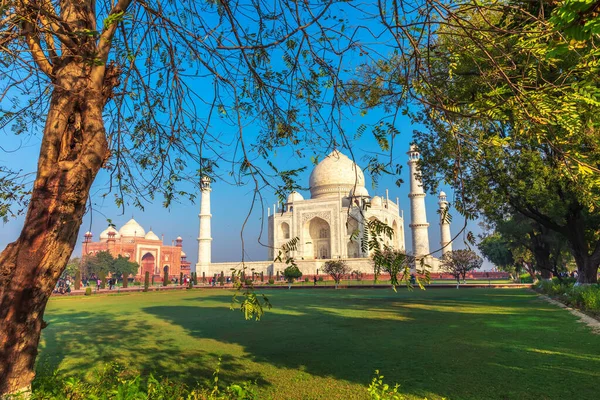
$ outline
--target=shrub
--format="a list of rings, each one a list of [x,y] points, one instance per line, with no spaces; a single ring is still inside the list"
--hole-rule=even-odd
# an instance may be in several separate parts
[[[379,370],[375,370],[375,375],[372,380],[367,390],[369,395],[372,400],[403,400],[407,398],[400,393],[399,392],[399,384],[396,384],[393,388],[383,381],[384,376],[380,374]]]
[[[214,374],[212,387],[198,385],[192,389],[183,383],[164,378],[155,378],[154,376],[142,377],[138,372],[129,370],[116,363],[110,363],[92,373],[90,380],[77,376],[65,376],[60,370],[49,374],[38,375],[35,382],[31,399],[36,400],[65,398],[74,399],[196,399],[216,400],[221,399],[253,400],[258,398],[256,392],[256,385],[250,382],[234,384],[225,387],[219,386],[218,367]]]
[[[224,284],[226,280],[227,279],[223,276],[219,276],[217,280],[219,282],[220,286],[224,286]]]
[[[269,278],[271,279],[268,279],[268,283],[272,285],[276,282],[275,281],[273,278]]]
[[[318,279],[319,282],[323,282],[324,280],[325,279],[321,276],[319,276]]]
[[[309,282],[309,278],[307,277],[305,277],[304,282]]]
[[[193,274],[193,281],[194,285],[197,285],[198,283],[197,273],[195,271]]]
[[[297,266],[293,265],[291,265],[284,270],[284,276],[287,282],[292,283],[296,279],[300,279],[298,278],[302,277],[302,273]]]
[[[89,296],[92,295],[92,289],[91,287],[87,287],[85,291],[85,296]]]
[[[141,281],[134,281],[133,284],[135,286],[139,286],[141,285]]]
[[[81,287],[81,272],[78,270],[75,275],[74,289],[77,290],[79,290]]]
[[[253,280],[251,279],[247,279],[244,281],[246,286],[252,286],[253,284]]]
[[[147,292],[149,287],[150,278],[149,277],[149,272],[147,271],[145,272],[144,287],[144,292]]]
[[[169,280],[168,269],[164,271],[163,277],[163,281],[162,285],[165,286],[167,286],[169,282]]]
[[[600,286],[596,285],[592,285],[594,286],[590,286],[584,287],[581,291],[581,296],[584,309],[591,311],[596,311],[600,312]]]
[[[523,273],[519,275],[519,282],[524,283],[533,283],[533,280],[530,274],[528,273]]]
[[[100,288],[103,289],[107,288],[106,287],[106,274],[103,272],[102,271],[99,275],[99,277],[101,280],[101,284]]]
[[[573,287],[569,294],[569,300],[576,306],[580,308],[585,310],[590,311],[600,312],[600,286],[596,285],[588,285],[582,286]]]

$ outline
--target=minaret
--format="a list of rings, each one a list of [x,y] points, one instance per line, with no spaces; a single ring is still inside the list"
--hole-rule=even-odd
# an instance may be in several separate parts
[[[450,228],[450,221],[448,211],[448,204],[445,192],[441,191],[438,198],[439,199],[440,227],[440,236],[441,240],[440,244],[442,248],[442,257],[447,253],[452,251],[451,235]]]
[[[410,226],[412,233],[412,247],[413,255],[418,258],[426,255],[430,252],[429,248],[428,231],[429,224],[427,223],[425,203],[425,193],[420,180],[417,175],[417,166],[420,155],[415,145],[411,145],[410,149],[407,153],[409,156],[408,164],[410,169],[410,192],[409,197],[411,205],[411,222]]]
[[[212,240],[211,233],[211,218],[212,216],[210,208],[210,194],[211,190],[210,183],[211,181],[209,177],[203,176],[201,180],[201,205],[199,217],[199,223],[198,252],[198,262],[196,265],[196,273],[202,274],[203,272],[208,275],[211,262],[211,244]]]

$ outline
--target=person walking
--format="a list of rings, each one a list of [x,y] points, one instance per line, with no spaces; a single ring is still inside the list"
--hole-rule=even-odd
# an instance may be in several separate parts
[[[316,274],[313,278],[314,284],[315,287],[317,284],[317,279]]]

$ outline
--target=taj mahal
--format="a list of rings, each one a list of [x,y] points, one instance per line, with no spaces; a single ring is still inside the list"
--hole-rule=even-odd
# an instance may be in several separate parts
[[[365,178],[362,170],[356,163],[338,150],[334,150],[313,169],[309,179],[310,199],[305,199],[298,191],[290,193],[285,204],[276,204],[268,208],[268,257],[266,261],[243,262],[247,270],[268,275],[283,271],[287,266],[284,262],[275,261],[283,246],[293,238],[298,238],[297,245],[287,252],[295,261],[303,274],[315,275],[326,261],[332,259],[344,259],[353,271],[372,273],[373,266],[368,253],[363,252],[359,241],[362,236],[367,221],[376,219],[390,226],[394,233],[391,239],[385,238],[386,244],[402,251],[406,251],[405,240],[404,217],[397,198],[393,202],[389,197],[389,190],[385,189],[386,197],[370,196],[365,186]],[[410,175],[410,192],[409,196],[411,209],[412,254],[418,259],[424,259],[431,272],[439,272],[439,260],[431,255],[428,234],[429,224],[426,217],[425,194],[418,174],[417,165],[420,156],[416,147],[412,146],[408,152]],[[194,271],[199,275],[211,276],[223,273],[227,276],[232,269],[242,269],[242,262],[228,262],[212,263],[211,258],[211,206],[210,202],[211,182],[206,176],[201,183],[201,201],[199,218],[198,261]],[[443,217],[448,206],[445,192],[439,192],[441,250],[443,255],[452,249],[449,219]]]

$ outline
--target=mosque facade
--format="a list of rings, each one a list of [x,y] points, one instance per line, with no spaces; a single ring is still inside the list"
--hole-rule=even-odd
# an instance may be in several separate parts
[[[145,229],[136,221],[132,218],[118,230],[111,225],[100,234],[98,242],[93,240],[93,235],[90,231],[85,233],[82,249],[82,256],[93,255],[101,251],[107,251],[115,257],[120,255],[139,264],[139,268],[134,278],[141,281],[147,272],[156,281],[162,281],[165,270],[169,277],[179,279],[181,272],[185,275],[190,275],[190,264],[182,247],[183,240],[178,236],[173,245],[164,245],[163,240],[156,235],[152,230],[146,233]]]
[[[318,274],[324,263],[331,259],[344,259],[353,272],[373,273],[373,265],[368,253],[362,250],[360,243],[367,221],[376,219],[390,226],[395,234],[391,239],[385,238],[386,244],[393,248],[406,251],[405,242],[404,217],[398,198],[391,200],[387,188],[385,197],[371,196],[365,186],[364,174],[360,167],[340,151],[334,150],[313,169],[309,179],[310,198],[305,200],[299,192],[292,192],[284,204],[275,204],[268,212],[268,256],[266,261],[244,262],[245,267],[253,272],[274,275],[288,267],[285,263],[276,261],[284,245],[294,238],[298,239],[295,247],[285,252],[293,258],[304,275]],[[412,145],[408,153],[410,172],[410,189],[412,246],[414,256],[418,259],[424,258],[433,273],[439,271],[439,260],[430,254],[428,235],[429,224],[426,217],[425,195],[417,170],[419,155],[417,148]],[[211,259],[211,224],[210,199],[211,187],[209,178],[203,178],[201,188],[201,201],[199,238],[199,258],[194,270],[200,275],[210,276],[223,273],[227,275],[234,269],[242,268],[242,262],[213,263]],[[446,212],[440,212],[440,226],[442,255],[451,249],[450,227]],[[445,192],[441,192],[439,199],[440,211],[448,208]]]

